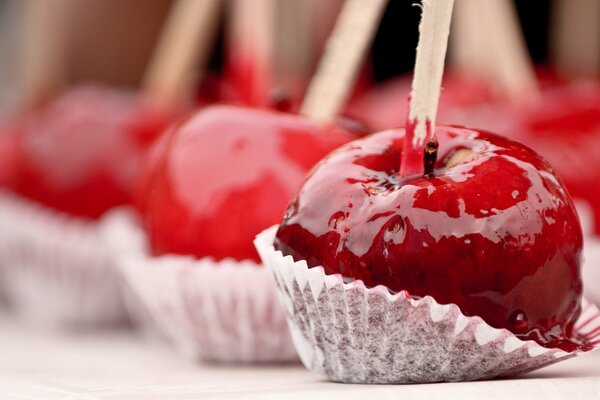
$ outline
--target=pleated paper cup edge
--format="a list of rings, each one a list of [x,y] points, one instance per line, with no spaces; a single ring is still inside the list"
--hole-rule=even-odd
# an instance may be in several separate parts
[[[272,284],[272,279],[269,272],[264,265],[251,260],[245,260],[239,261],[232,258],[228,258],[218,261],[211,257],[205,257],[198,259],[193,256],[170,254],[158,256],[152,256],[149,252],[147,245],[147,237],[140,225],[136,223],[134,215],[130,209],[122,208],[108,216],[105,231],[106,238],[119,230],[125,229],[129,232],[119,232],[125,235],[142,235],[144,240],[133,240],[129,248],[114,249],[122,253],[114,256],[118,259],[116,264],[124,278],[151,315],[156,318],[154,310],[147,306],[145,297],[139,294],[136,289],[138,284],[151,285],[146,275],[153,270],[160,269],[170,269],[174,275],[191,271],[201,274],[218,274],[224,276],[229,276],[236,281],[249,276]],[[189,356],[197,357],[197,351],[193,350],[189,344],[173,343]],[[274,362],[290,362],[299,360],[292,347],[291,354],[280,358],[274,358]],[[273,284],[273,293],[275,297],[279,295]],[[159,323],[160,330],[164,330],[164,326]],[[255,362],[250,360],[239,360],[243,362]],[[258,360],[256,362],[270,362],[267,360]],[[236,362],[235,356],[230,362]],[[212,361],[229,361],[212,359]]]
[[[116,267],[112,262],[108,249],[104,246],[101,238],[102,218],[95,220],[80,217],[56,210],[22,196],[6,188],[0,188],[0,207],[5,207],[12,213],[22,213],[32,220],[35,224],[44,225],[50,230],[62,232],[57,237],[63,237],[62,233],[66,230],[69,232],[69,237],[83,237],[86,248],[102,249],[95,252],[102,255],[111,271],[111,281],[119,280]],[[127,315],[121,304],[121,310],[114,309],[114,315],[108,318],[104,317],[97,318],[93,316],[87,316],[82,319],[74,315],[63,322],[76,325],[80,324],[84,327],[90,325],[107,326],[127,324]],[[38,321],[46,325],[62,324],[59,320],[54,320],[51,315]],[[1,267],[7,270],[13,267],[8,264]],[[115,294],[120,295],[119,291],[115,286]],[[87,268],[77,268],[78,272]],[[36,317],[30,322],[36,322]],[[11,285],[8,281],[4,285]],[[11,298],[6,300],[10,302]]]
[[[366,295],[370,293],[383,294],[387,302],[405,301],[416,307],[424,304],[429,307],[432,322],[437,323],[444,319],[448,315],[451,308],[456,308],[459,313],[458,319],[463,320],[464,326],[468,325],[471,320],[481,332],[475,337],[479,345],[484,345],[498,338],[505,337],[503,351],[508,354],[520,348],[526,348],[530,357],[534,358],[540,355],[551,353],[556,360],[567,359],[583,353],[596,350],[600,347],[600,343],[594,344],[592,349],[588,351],[577,350],[572,352],[567,352],[557,348],[547,348],[532,340],[522,340],[505,328],[494,328],[478,316],[465,316],[456,304],[439,304],[432,296],[425,296],[418,299],[411,298],[404,290],[393,295],[385,286],[379,285],[368,289],[360,279],[346,283],[340,274],[326,275],[323,266],[309,268],[305,260],[295,261],[292,256],[284,256],[281,251],[274,249],[273,241],[279,225],[275,225],[258,234],[254,242],[257,249],[267,267],[276,277],[284,280],[292,275],[297,282],[304,285],[300,287],[300,291],[307,285],[311,285],[311,289],[319,286],[320,281],[324,283],[321,287],[331,288],[335,286],[341,286],[345,292],[358,289]],[[600,310],[592,303],[582,298],[582,313],[574,325],[579,333],[579,326],[584,322],[585,314],[591,322],[585,330],[589,332],[600,330]],[[311,290],[315,301],[318,294]],[[597,332],[594,338],[598,336],[600,332]],[[538,369],[534,367],[530,370]]]

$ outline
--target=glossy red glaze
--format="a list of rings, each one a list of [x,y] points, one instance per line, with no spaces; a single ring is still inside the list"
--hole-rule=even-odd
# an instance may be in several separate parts
[[[199,112],[162,140],[153,152],[140,193],[140,208],[154,254],[177,253],[199,257],[210,256],[218,260],[229,257],[239,260],[248,259],[259,260],[252,243],[257,233],[279,221],[288,201],[300,185],[308,170],[327,153],[351,139],[345,131],[320,126],[302,117],[271,111],[228,106],[212,106]]]
[[[587,202],[594,212],[596,223],[596,233],[600,235],[600,156],[600,83],[581,82],[577,84],[548,84],[542,91],[541,101],[533,104],[522,105],[500,102],[475,105],[461,110],[457,109],[450,112],[453,121],[468,125],[486,128],[520,141],[534,149],[551,163],[563,180],[573,198]]]
[[[168,118],[143,103],[136,94],[99,87],[80,87],[65,94],[43,108],[34,110],[23,116],[17,137],[16,180],[11,186],[16,192],[52,208],[82,217],[96,218],[111,207],[131,202],[134,183],[140,171],[142,161],[148,149],[166,126]]]
[[[15,118],[3,121],[0,125],[0,187],[10,186],[14,183],[16,172],[15,172],[17,157],[17,135],[19,128],[19,120]]]
[[[526,110],[518,116],[515,132],[526,132],[517,138],[534,149],[550,162],[564,181],[570,193],[574,198],[587,202],[592,208],[595,218],[596,234],[600,233],[600,84],[557,88],[545,92],[543,103],[530,110]]]
[[[261,107],[265,107],[269,105],[269,92],[273,84],[271,75],[268,64],[268,56],[257,53],[252,53],[242,50],[245,47],[252,49],[254,46],[249,45],[243,46],[241,42],[237,47],[238,51],[231,51],[228,55],[227,66],[225,71],[223,88],[224,90],[222,97],[225,100],[230,100],[235,103],[248,106]]]
[[[440,145],[435,177],[429,178],[418,175],[399,177],[398,172],[404,137],[404,130],[391,130],[352,142],[333,153],[315,168],[289,206],[275,238],[276,248],[298,260],[304,259],[312,267],[322,265],[327,273],[362,280],[369,287],[384,285],[394,292],[405,290],[412,296],[431,296],[441,303],[455,303],[468,316],[479,316],[494,327],[508,329],[524,339],[532,339],[546,346],[556,346],[571,350],[580,344],[571,341],[573,325],[580,312],[582,286],[579,272],[582,244],[581,227],[572,203],[561,182],[547,163],[525,146],[493,134],[455,127],[441,127],[435,131]],[[475,158],[448,167],[448,161],[458,149],[470,149]]]

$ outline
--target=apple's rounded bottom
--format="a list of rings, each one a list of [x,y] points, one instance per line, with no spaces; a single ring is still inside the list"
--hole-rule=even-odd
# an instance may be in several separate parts
[[[293,340],[302,361],[307,368],[337,382],[387,384],[468,381],[516,375],[534,370],[574,356],[582,351],[567,352],[556,348],[546,348],[533,341],[523,341],[507,330],[492,328],[479,317],[466,317],[455,304],[440,305],[429,296],[419,299],[410,298],[404,291],[393,295],[384,287],[366,288],[361,280],[345,284],[340,275],[326,275],[321,267],[309,268],[305,261],[294,261],[291,256],[284,256],[272,246],[277,227],[273,227],[258,235],[255,244],[263,262],[274,276],[286,310]],[[595,341],[600,333],[600,311],[593,305],[584,301],[583,311],[575,326],[576,334],[584,340],[589,350],[597,348]]]
[[[251,261],[239,262],[229,258],[218,262],[208,258],[198,260],[190,256],[171,255],[151,256],[145,234],[129,210],[115,210],[107,219],[105,235],[117,243],[113,248],[118,266],[127,286],[143,308],[137,310],[147,314],[166,338],[179,350],[187,356],[208,362],[252,363],[297,362],[298,357],[291,340],[284,311],[280,304],[269,271]]]
[[[126,326],[129,321],[120,296],[120,284],[107,250],[103,245],[99,235],[101,223],[68,216],[32,202],[3,189],[0,193],[0,275],[1,289],[10,309],[22,319],[38,325],[60,328],[79,328],[84,329]]]

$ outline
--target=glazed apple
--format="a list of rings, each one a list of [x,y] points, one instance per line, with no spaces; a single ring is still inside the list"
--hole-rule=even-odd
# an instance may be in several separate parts
[[[600,179],[600,159],[597,154],[600,149],[600,85],[586,82],[565,85],[555,81],[551,82],[547,79],[542,90],[544,101],[521,105],[508,102],[493,102],[483,103],[466,108],[449,110],[449,119],[471,126],[484,127],[517,140],[531,147],[549,161],[561,177],[573,198],[587,202],[594,212],[596,223],[596,233],[600,234],[600,187],[596,184]]]
[[[383,284],[392,292],[406,291],[409,296],[420,297],[429,295],[441,304],[456,303],[467,316],[478,316],[494,327],[508,329],[523,339],[532,339],[545,346],[571,349],[580,345],[572,340],[573,325],[579,314],[582,286],[579,273],[582,244],[581,227],[572,203],[563,185],[550,166],[533,151],[518,143],[493,134],[459,127],[437,127],[436,133],[439,143],[438,158],[428,173],[400,177],[398,172],[404,143],[404,129],[390,130],[349,143],[331,154],[314,169],[288,207],[275,238],[274,247],[297,260],[305,260],[310,267],[322,266],[327,274],[339,274],[348,279],[362,280],[368,288]]]
[[[254,237],[262,230],[278,221],[287,203],[302,181],[307,171],[327,153],[351,139],[344,129],[322,126],[302,117],[273,111],[227,106],[213,106],[204,109],[164,137],[153,151],[141,185],[138,204],[153,252],[157,255],[169,253],[192,255],[199,258],[209,256],[218,260],[229,257],[239,260],[248,259],[259,260],[252,243]]]
[[[22,116],[16,138],[15,167],[15,180],[10,187],[17,193],[55,209],[82,217],[96,218],[111,207],[132,202],[133,186],[147,150],[163,130],[169,120],[167,115],[159,112],[143,101],[134,93],[122,92],[102,87],[81,87],[68,92],[43,108],[32,110]]]
[[[538,152],[554,166],[566,185],[573,198],[587,202],[594,212],[596,233],[600,234],[600,168],[600,95],[600,85],[581,84],[549,89],[544,92],[544,102],[530,109],[520,110],[516,115],[516,126],[506,133],[517,132],[522,134],[514,136]]]
[[[18,121],[12,119],[10,120],[4,121],[0,127],[0,187],[10,186],[14,182],[16,161],[17,143]]]

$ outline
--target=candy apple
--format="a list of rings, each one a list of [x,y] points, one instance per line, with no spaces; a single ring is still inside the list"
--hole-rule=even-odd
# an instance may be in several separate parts
[[[439,147],[437,160],[426,174],[399,176],[399,169],[405,134],[403,129],[385,131],[350,143],[335,151],[315,168],[290,204],[276,235],[275,248],[297,260],[305,260],[310,267],[322,266],[327,274],[339,274],[348,279],[362,280],[368,287],[383,285],[393,292],[406,291],[408,296],[431,296],[440,303],[456,303],[467,316],[478,316],[494,327],[507,329],[524,339],[533,339],[545,346],[571,349],[580,345],[572,337],[573,325],[581,311],[580,303],[582,287],[579,271],[582,246],[582,232],[573,204],[561,181],[546,162],[530,149],[516,142],[490,133],[458,127],[437,127],[436,132]]]
[[[14,182],[16,161],[18,122],[19,121],[11,119],[3,122],[0,127],[0,187],[10,186]]]
[[[157,254],[171,253],[192,255],[198,257],[210,256],[218,260],[229,257],[239,260],[248,259],[259,260],[251,241],[259,232],[278,221],[287,203],[302,181],[306,173],[319,159],[351,138],[344,129],[321,125],[299,116],[272,111],[231,106],[212,106],[201,111],[164,137],[153,151],[142,181],[138,203],[153,252]]]
[[[46,106],[23,114],[16,137],[15,166],[15,180],[11,186],[15,191],[26,197],[58,210],[82,217],[96,218],[111,207],[131,202],[133,186],[147,150],[163,130],[169,120],[166,114],[159,112],[134,93],[122,92],[102,87],[81,87],[68,92]]]
[[[449,110],[449,119],[466,125],[486,128],[515,139],[531,147],[549,161],[563,180],[570,194],[577,200],[583,200],[590,205],[595,217],[596,233],[600,234],[600,187],[596,184],[600,179],[600,160],[597,156],[600,148],[600,85],[588,82],[583,82],[572,84],[562,84],[556,82],[552,84],[545,84],[542,89],[543,101],[520,104],[509,102],[488,102],[461,109]]]
[[[573,198],[587,202],[591,207],[594,214],[596,234],[600,234],[600,168],[600,96],[600,84],[583,84],[555,88],[544,91],[544,101],[531,108],[527,108],[515,114],[516,126],[505,133],[509,134],[520,133],[514,136],[527,145],[532,147],[553,165],[563,180]]]

